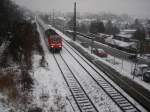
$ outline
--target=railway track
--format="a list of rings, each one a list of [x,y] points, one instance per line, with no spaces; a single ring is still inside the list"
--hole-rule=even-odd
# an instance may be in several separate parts
[[[98,112],[97,108],[95,106],[91,100],[88,96],[87,94],[79,82],[70,68],[64,59],[61,54],[53,54],[53,56],[63,76],[64,80],[65,80],[70,91],[78,107],[81,112]]]
[[[97,85],[101,87],[106,94],[114,101],[116,105],[118,105],[119,108],[124,112],[141,112],[141,110],[140,110],[130,101],[118,90],[108,81],[90,64],[89,63],[89,62],[82,57],[79,53],[66,42],[65,42],[64,48],[76,61],[87,73],[97,84]],[[93,68],[93,71],[100,77],[94,77],[94,75],[89,72],[85,66],[87,67],[88,65],[92,70]],[[67,47],[69,47],[72,51],[68,50],[68,48]],[[84,62],[85,65],[83,65],[83,60]],[[65,47],[66,44],[68,46],[66,47]],[[82,64],[81,62],[82,59]],[[73,53],[71,52],[73,51]],[[78,59],[77,57],[78,55]]]

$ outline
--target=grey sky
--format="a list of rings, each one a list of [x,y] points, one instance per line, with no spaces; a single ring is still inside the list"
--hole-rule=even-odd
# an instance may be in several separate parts
[[[49,12],[53,9],[57,11],[68,12],[74,11],[73,10],[73,3],[76,1],[77,3],[77,10],[80,12],[91,12],[95,13],[104,11],[105,12],[110,12],[119,14],[124,13],[126,13],[130,15],[141,17],[149,17],[150,19],[150,0],[14,0],[12,1],[16,1],[19,4],[27,7],[33,10],[43,11],[45,12]]]

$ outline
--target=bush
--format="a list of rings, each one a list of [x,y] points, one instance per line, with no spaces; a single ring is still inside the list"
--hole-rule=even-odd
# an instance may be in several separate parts
[[[14,80],[14,76],[16,76],[12,73],[9,73],[5,74],[5,75],[1,73],[0,82],[0,90],[7,95],[8,95],[9,99],[16,99],[18,95],[17,85],[16,84]]]
[[[33,80],[30,74],[26,71],[22,71],[21,78],[22,90],[24,91],[28,90],[27,91],[32,89],[32,87],[33,83],[34,85]]]
[[[28,112],[42,112],[42,109],[38,107],[34,107],[36,108],[29,109]]]

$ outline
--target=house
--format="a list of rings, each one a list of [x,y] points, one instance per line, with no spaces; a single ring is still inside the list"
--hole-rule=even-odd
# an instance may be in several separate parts
[[[107,41],[105,42],[112,46],[114,46],[120,49],[124,50],[128,50],[128,51],[132,50],[136,51],[135,50],[137,46],[137,45],[136,41],[132,38],[134,33],[136,30],[134,29],[127,29],[123,30],[120,30],[122,31],[118,34],[113,36],[114,37],[108,38],[104,41]]]

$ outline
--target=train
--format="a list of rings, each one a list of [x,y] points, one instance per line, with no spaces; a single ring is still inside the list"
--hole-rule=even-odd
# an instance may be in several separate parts
[[[63,46],[62,43],[62,37],[57,33],[56,32],[56,31],[50,28],[46,30],[45,33],[46,39],[48,46],[49,49],[54,52],[59,51],[61,51]]]

